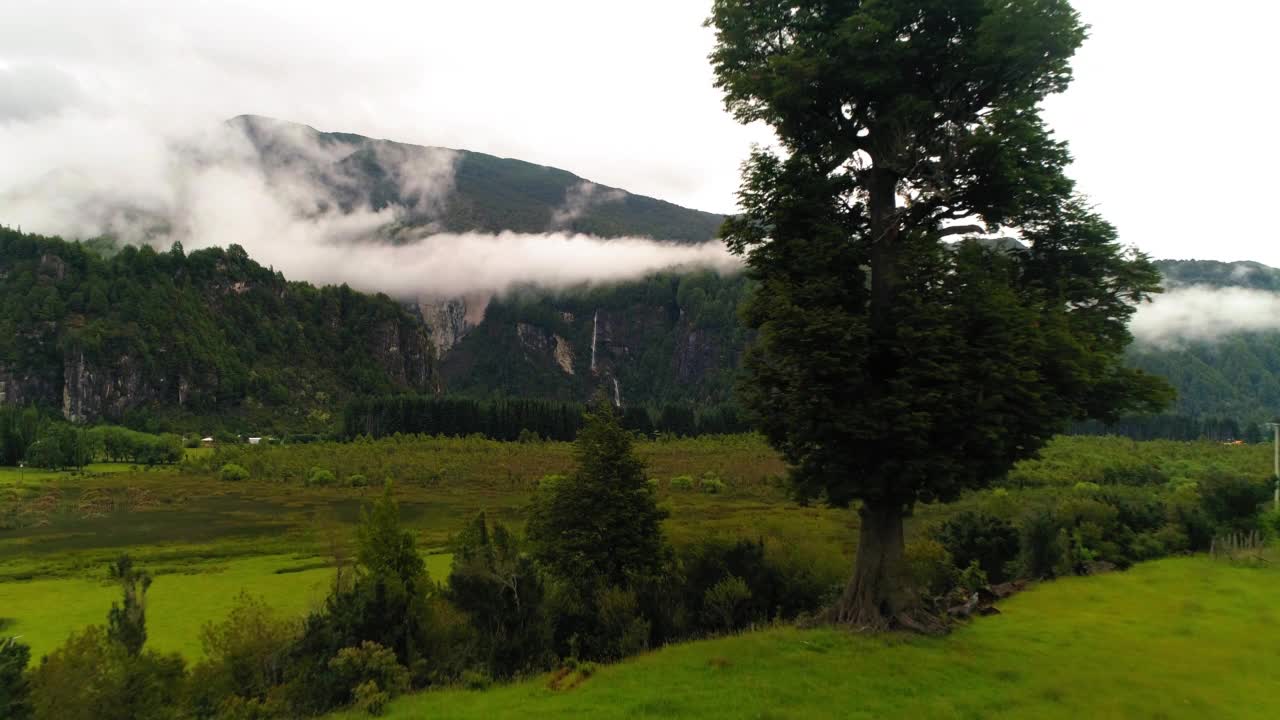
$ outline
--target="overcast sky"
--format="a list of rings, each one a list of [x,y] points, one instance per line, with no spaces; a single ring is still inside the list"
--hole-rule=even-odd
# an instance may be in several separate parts
[[[598,182],[708,210],[733,211],[738,167],[752,141],[768,138],[762,129],[740,127],[724,112],[706,60],[713,35],[701,26],[709,1],[494,0],[332,3],[251,0],[240,2],[85,0],[4,0],[0,13],[0,190],[21,184],[41,159],[100,151],[120,173],[128,174],[128,136],[140,132],[173,132],[243,113],[272,115],[329,130],[341,130],[410,142],[466,148],[562,167]],[[1276,130],[1277,49],[1271,37],[1280,21],[1280,3],[1264,0],[1076,0],[1093,35],[1078,57],[1074,88],[1048,105],[1049,122],[1073,144],[1076,177],[1129,242],[1159,257],[1253,259],[1280,267],[1280,238],[1268,213],[1279,190],[1280,134]],[[85,133],[85,119],[96,121],[101,132]]]

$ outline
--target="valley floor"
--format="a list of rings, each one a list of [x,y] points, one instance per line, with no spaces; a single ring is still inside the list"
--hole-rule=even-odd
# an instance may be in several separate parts
[[[645,717],[732,718],[1267,718],[1280,717],[1280,693],[1276,692],[1280,660],[1280,568],[1239,566],[1196,557],[1161,560],[1105,576],[1068,578],[1039,585],[1001,604],[1002,614],[978,620],[942,639],[907,636],[864,636],[843,631],[782,628],[674,646],[597,671],[571,690],[549,690],[547,676],[483,691],[445,690],[403,697],[392,704],[386,718],[622,718]],[[352,713],[333,717],[351,720],[363,716]]]

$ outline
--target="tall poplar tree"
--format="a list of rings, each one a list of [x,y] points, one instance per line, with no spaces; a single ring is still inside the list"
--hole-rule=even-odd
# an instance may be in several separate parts
[[[833,609],[833,620],[863,627],[920,626],[927,621],[903,572],[903,521],[917,502],[949,499],[997,479],[1019,460],[1031,456],[1071,419],[1104,418],[1162,407],[1170,394],[1164,382],[1121,365],[1133,307],[1158,291],[1159,274],[1143,254],[1119,246],[1115,230],[1079,197],[1064,170],[1071,156],[1041,120],[1040,101],[1065,89],[1071,78],[1069,61],[1087,33],[1068,0],[715,0],[709,21],[718,38],[711,59],[728,108],[741,122],[765,122],[777,133],[779,151],[757,149],[745,165],[740,201],[744,211],[724,226],[726,241],[744,260],[758,284],[743,313],[758,335],[745,362],[748,377],[740,394],[764,433],[787,460],[799,495],[839,506],[858,504],[862,526],[850,583]]]

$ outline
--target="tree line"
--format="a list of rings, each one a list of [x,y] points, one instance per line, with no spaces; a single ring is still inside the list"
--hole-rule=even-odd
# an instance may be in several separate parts
[[[145,433],[122,427],[106,425],[85,427],[70,423],[32,407],[0,405],[0,465],[12,466],[21,464],[48,469],[81,468],[96,460],[152,465],[179,462],[183,456],[183,441],[178,435]]]
[[[401,394],[358,398],[344,406],[341,436],[348,440],[363,436],[379,438],[396,434],[456,436],[480,435],[494,440],[513,441],[536,438],[559,441],[573,441],[582,427],[585,406],[576,403],[522,398],[484,400],[464,397]],[[747,432],[750,426],[734,406],[726,404],[695,408],[689,404],[668,403],[656,406],[633,405],[621,410],[621,424],[627,430],[647,436],[664,435],[686,437]]]

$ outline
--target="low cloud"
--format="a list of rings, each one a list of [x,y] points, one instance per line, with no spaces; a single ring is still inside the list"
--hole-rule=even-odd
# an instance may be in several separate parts
[[[1149,304],[1141,306],[1131,322],[1131,331],[1139,342],[1163,348],[1175,347],[1191,342],[1215,342],[1235,333],[1280,330],[1280,294],[1261,290],[1231,287],[1187,286],[1159,295]]]
[[[0,222],[38,232],[81,238],[107,234],[124,242],[165,248],[177,240],[188,250],[239,244],[258,262],[276,268],[290,278],[324,284],[346,283],[364,291],[381,291],[403,299],[501,292],[519,284],[553,287],[631,279],[674,266],[705,267],[733,273],[741,264],[719,243],[689,246],[642,238],[604,239],[562,232],[542,234],[439,233],[433,220],[447,209],[454,186],[455,152],[375,141],[358,145],[348,139],[324,137],[307,127],[257,118],[242,118],[195,133],[176,133],[79,112],[66,112],[37,122],[14,120],[0,124],[0,152],[8,166],[0,169]],[[597,204],[620,200],[622,192],[586,183],[571,189],[555,218],[564,226]],[[393,191],[380,184],[379,178],[391,180]],[[366,174],[371,163],[378,168],[373,176]]]
[[[575,221],[592,209],[601,205],[623,201],[627,195],[623,190],[607,188],[588,181],[583,181],[567,189],[564,203],[552,213],[551,230],[559,230],[567,228]]]

